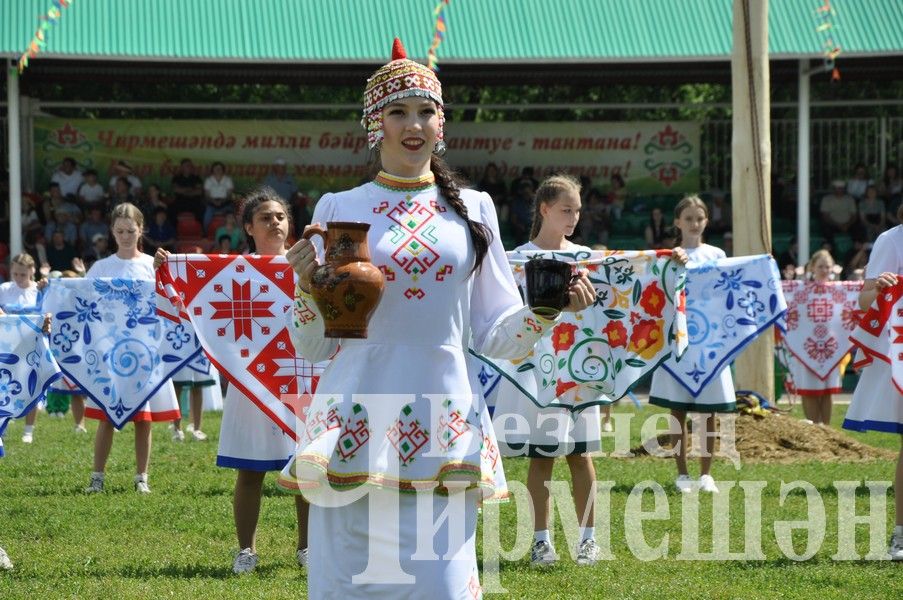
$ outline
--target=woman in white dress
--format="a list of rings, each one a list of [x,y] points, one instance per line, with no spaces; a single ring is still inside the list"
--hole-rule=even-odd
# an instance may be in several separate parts
[[[461,189],[454,175],[434,152],[442,150],[443,122],[441,87],[432,70],[407,59],[397,39],[392,60],[368,79],[363,122],[382,169],[372,182],[342,193],[322,196],[312,219],[324,226],[336,221],[369,223],[368,244],[373,263],[385,273],[385,289],[370,321],[367,339],[326,339],[323,318],[308,291],[317,260],[315,246],[301,239],[286,255],[299,277],[292,329],[295,346],[306,359],[315,362],[334,355],[319,383],[296,454],[280,476],[280,485],[297,491],[312,488],[310,525],[311,547],[308,583],[309,597],[476,598],[481,596],[475,550],[476,510],[481,488],[485,497],[505,494],[501,463],[487,409],[471,387],[465,359],[465,339],[482,355],[500,358],[525,357],[552,321],[544,320],[522,304],[501,244],[493,201],[487,194]],[[570,309],[581,310],[595,297],[585,275],[570,288]],[[436,515],[449,517],[435,524]]]
[[[650,393],[650,404],[670,409],[672,417],[679,423],[680,431],[671,435],[672,445],[679,449],[675,455],[678,476],[674,486],[682,493],[690,492],[696,487],[702,492],[717,493],[718,489],[710,473],[714,444],[715,412],[734,412],[736,408],[735,389],[728,364],[701,391],[696,398],[662,366],[654,370]],[[679,234],[679,246],[684,249],[688,258],[687,266],[692,267],[709,261],[727,257],[724,251],[719,248],[703,243],[702,238],[708,219],[708,206],[697,196],[686,196],[675,206],[674,222]],[[700,454],[701,475],[697,485],[688,474],[687,461],[687,426],[686,417],[688,412],[705,413],[706,451]]]
[[[223,404],[223,411],[216,462],[217,466],[236,469],[237,473],[233,501],[233,513],[239,548],[233,562],[233,572],[238,573],[252,572],[257,567],[256,536],[264,479],[267,472],[280,470],[286,465],[294,447],[294,441],[234,385],[229,385]],[[252,252],[265,256],[284,255],[286,242],[290,228],[290,211],[284,200],[270,188],[263,188],[248,195],[244,200],[241,211],[243,225]],[[298,527],[297,562],[301,567],[307,563],[307,522],[309,506],[301,495],[295,498]],[[159,248],[154,258],[155,267],[161,265],[170,252]]]
[[[601,450],[601,439],[599,398],[595,398],[583,409],[572,413],[571,408],[557,407],[540,408],[523,397],[512,383],[504,379],[499,383],[494,418],[503,422],[511,412],[525,418],[529,428],[526,432],[510,432],[504,427],[499,429],[499,442],[503,455],[528,456],[530,460],[527,481],[534,517],[534,542],[531,554],[531,563],[536,566],[550,565],[558,560],[549,532],[550,493],[546,483],[551,480],[555,458],[564,455],[571,473],[574,500],[580,525],[580,535],[577,548],[576,560],[579,565],[593,565],[599,556],[594,534],[595,470],[590,453]],[[590,248],[572,243],[565,237],[573,234],[581,214],[580,183],[570,176],[556,175],[543,181],[535,193],[530,241],[518,247],[516,251],[546,250],[572,252],[583,251],[589,252]]]
[[[115,255],[96,261],[86,274],[86,278],[100,278],[115,277],[125,279],[155,281],[153,257],[142,252],[139,247],[144,225],[144,216],[137,207],[129,203],[123,203],[113,208],[111,215],[112,232],[117,246]],[[180,415],[174,389],[171,381],[167,381],[144,405],[132,418],[135,428],[135,444],[136,464],[135,489],[140,493],[149,493],[148,475],[151,447],[151,422],[171,422]],[[84,492],[91,493],[103,492],[104,487],[106,463],[111,450],[114,436],[114,427],[100,408],[90,402],[85,411],[85,417],[100,420],[95,437],[93,467],[89,485]]]
[[[794,391],[801,397],[805,419],[815,424],[830,425],[832,409],[832,395],[842,391],[841,377],[843,365],[833,370],[826,380],[821,380],[796,357],[789,353],[789,369]],[[813,282],[825,285],[832,279],[835,263],[830,253],[824,249],[814,252],[806,266],[806,272],[811,275]]]
[[[901,448],[898,456],[894,480],[896,521],[888,552],[892,560],[903,561],[903,395],[892,380],[891,365],[881,359],[873,359],[862,371],[843,424],[844,428],[857,431],[875,431],[897,434],[901,441]],[[862,310],[868,310],[882,291],[897,285],[903,272],[903,225],[897,225],[879,236],[874,244],[866,270],[864,285],[859,297],[859,305]],[[898,210],[897,219],[903,222],[903,206]]]
[[[38,284],[34,281],[35,271],[35,261],[28,253],[22,253],[13,257],[10,261],[10,274],[12,281],[0,284],[0,312],[39,312],[38,301],[39,293]],[[22,439],[22,443],[32,443],[35,423],[37,415],[37,405],[25,417],[25,424]]]

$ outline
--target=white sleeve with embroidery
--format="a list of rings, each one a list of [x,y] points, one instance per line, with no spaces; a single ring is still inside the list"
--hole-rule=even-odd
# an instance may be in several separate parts
[[[505,359],[519,359],[529,354],[546,329],[555,322],[539,317],[523,304],[511,271],[501,240],[495,208],[490,197],[484,193],[480,195],[480,219],[492,232],[492,242],[480,268],[476,273],[471,299],[471,313],[470,318],[472,347],[474,351],[487,357]]]
[[[325,329],[325,323],[312,296],[296,286],[294,304],[289,316],[289,331],[296,350],[302,357],[313,363],[319,362],[330,358],[337,351],[340,340],[324,337]],[[310,222],[324,224],[333,219],[334,209],[333,198],[332,194],[326,194],[318,201]],[[322,247],[318,244],[319,238],[315,238],[318,254],[322,255]]]

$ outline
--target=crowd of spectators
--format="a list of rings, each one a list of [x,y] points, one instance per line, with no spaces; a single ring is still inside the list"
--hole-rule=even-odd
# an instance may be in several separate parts
[[[75,160],[66,157],[53,174],[45,194],[23,197],[22,220],[24,247],[44,272],[71,270],[74,258],[88,265],[112,252],[107,214],[118,203],[131,202],[143,211],[147,225],[143,240],[144,252],[152,253],[159,247],[178,252],[240,253],[247,250],[244,231],[236,219],[236,189],[222,161],[200,168],[187,158],[182,160],[168,187],[144,183],[126,161],[113,161],[103,184],[96,169],[80,170]],[[880,178],[872,180],[865,165],[859,163],[848,180],[833,180],[830,190],[816,197],[811,214],[817,219],[822,247],[830,250],[848,278],[865,265],[872,243],[883,230],[900,223],[897,213],[903,193],[903,183],[895,166],[889,164]],[[607,247],[611,237],[624,231],[627,218],[641,226],[631,243],[651,249],[669,248],[675,244],[675,232],[669,206],[647,202],[644,197],[630,194],[620,173],[601,182],[582,177],[582,213],[573,241],[593,247]],[[489,194],[495,203],[506,243],[516,245],[527,241],[532,220],[533,196],[539,184],[532,167],[525,167],[519,176],[507,182],[492,162],[478,174],[472,174],[473,187]],[[311,220],[313,200],[300,190],[285,160],[278,158],[260,184],[269,186],[287,201],[292,211],[295,238]],[[703,195],[710,211],[707,231],[730,256],[732,243],[732,211],[729,195],[713,189]],[[795,220],[795,187],[792,180],[777,179],[772,183],[774,217]],[[784,251],[776,252],[783,272],[799,271],[794,239]],[[837,256],[841,239],[849,246]]]
[[[45,194],[24,194],[22,204],[23,250],[32,256],[42,273],[73,270],[74,259],[79,269],[88,268],[96,260],[110,255],[113,250],[107,216],[114,206],[124,202],[135,204],[143,213],[147,224],[142,243],[144,251],[152,254],[161,247],[171,251],[196,252],[241,253],[247,249],[244,230],[236,220],[236,192],[234,183],[222,162],[214,162],[202,170],[189,159],[183,158],[167,189],[155,183],[146,185],[127,162],[119,160],[110,165],[106,186],[100,182],[98,172],[93,169],[80,170],[74,158],[65,158],[53,174]],[[309,199],[301,193],[287,169],[286,161],[278,158],[261,184],[270,186],[292,206],[296,237],[310,221]],[[7,278],[7,274],[0,269],[0,277]]]

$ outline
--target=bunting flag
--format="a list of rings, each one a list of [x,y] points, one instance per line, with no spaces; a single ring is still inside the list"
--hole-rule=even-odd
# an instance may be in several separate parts
[[[736,358],[738,354],[763,331],[781,322],[787,307],[781,287],[777,264],[769,254],[713,260],[691,268],[687,271],[686,294],[686,314],[689,337],[689,348],[679,361],[670,358],[662,366],[696,398],[705,386]]]
[[[18,60],[18,70],[21,74],[29,63],[30,59],[34,58],[46,45],[46,38],[51,26],[56,24],[62,16],[62,9],[69,7],[74,0],[51,0],[52,6],[43,14],[39,16],[40,23],[31,40]]]
[[[157,272],[158,313],[174,321],[190,321],[210,362],[281,429],[296,440],[299,421],[303,421],[310,399],[325,363],[312,364],[297,355],[289,334],[287,313],[294,304],[294,273],[283,256],[252,256],[184,254],[170,256]]]
[[[587,270],[597,295],[594,305],[578,313],[563,312],[550,334],[539,341],[531,354],[522,360],[510,361],[477,356],[507,379],[527,398],[541,407],[558,406],[579,410],[595,404],[608,403],[625,395],[636,382],[670,356],[682,354],[687,347],[688,338],[686,320],[683,310],[684,267],[672,259],[670,250],[655,251],[581,251],[577,252],[525,251],[507,253],[515,278],[523,293],[526,261],[533,257],[554,258]]]
[[[28,315],[0,315],[0,420],[23,417],[45,396],[48,387],[60,376],[60,370],[51,353],[46,336],[42,332],[44,316],[36,314]]]
[[[447,26],[445,16],[445,7],[448,6],[450,0],[441,0],[434,9],[435,21],[434,31],[431,43],[428,52],[428,59],[427,66],[435,72],[439,71],[437,54],[437,50],[445,37]]]
[[[86,279],[52,279],[42,309],[53,314],[53,330],[50,339],[52,353],[66,377],[85,390],[116,428],[121,429],[177,370],[189,362],[200,351],[189,332],[157,316],[155,309],[156,294],[154,282],[111,278]]]
[[[782,342],[788,352],[819,379],[824,381],[832,374],[852,347],[850,333],[855,329],[862,314],[858,307],[858,296],[862,288],[862,282],[850,281],[829,282],[822,284],[810,281],[793,280],[781,282],[784,295],[788,302]]]
[[[894,286],[886,289],[879,293],[874,304],[862,316],[850,339],[852,343],[863,351],[863,357],[856,362],[855,367],[860,368],[869,364],[875,359],[882,360],[891,365],[892,380],[898,391],[903,395],[903,279]]]
[[[814,12],[817,24],[815,29],[816,33],[821,39],[821,45],[825,67],[831,69],[831,81],[840,81],[840,71],[834,64],[837,57],[841,53],[841,49],[839,45],[835,40],[834,32],[836,29],[833,22],[833,18],[837,13],[831,5],[831,0],[823,0],[823,2]]]

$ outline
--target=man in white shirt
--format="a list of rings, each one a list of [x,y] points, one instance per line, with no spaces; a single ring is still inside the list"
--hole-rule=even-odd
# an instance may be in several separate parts
[[[835,180],[832,184],[832,193],[823,197],[819,208],[821,217],[823,233],[826,238],[832,238],[835,233],[848,233],[858,220],[858,215],[856,202],[853,197],[846,193],[844,180]]]
[[[59,184],[60,190],[63,196],[70,198],[75,198],[78,192],[79,187],[83,181],[82,173],[78,169],[75,160],[69,156],[63,159],[59,169],[51,176],[51,181]]]

